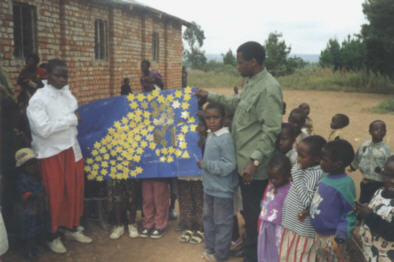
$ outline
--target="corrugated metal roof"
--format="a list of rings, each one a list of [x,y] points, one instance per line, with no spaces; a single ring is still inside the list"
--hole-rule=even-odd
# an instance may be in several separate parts
[[[178,21],[182,24],[186,26],[192,25],[191,24],[191,23],[185,20],[172,15],[167,13],[151,7],[145,4],[138,1],[132,0],[91,0],[91,2],[101,3],[102,4],[113,5],[121,7],[125,7],[129,9],[129,10],[133,10],[134,8],[144,10],[149,12],[154,15],[155,15],[159,18],[165,17],[171,19]]]

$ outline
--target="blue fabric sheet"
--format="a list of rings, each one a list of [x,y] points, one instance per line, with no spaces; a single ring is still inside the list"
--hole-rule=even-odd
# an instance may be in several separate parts
[[[191,94],[196,90],[190,88],[159,91],[157,90],[147,93],[131,94],[127,96],[112,97],[92,102],[79,108],[78,111],[81,116],[82,120],[78,128],[79,136],[78,136],[85,162],[85,170],[88,180],[102,181],[109,179],[152,178],[190,176],[200,175],[201,171],[196,164],[196,160],[201,160],[201,151],[197,144],[199,137],[195,130],[198,123],[198,118],[196,114],[198,110],[197,98]]]

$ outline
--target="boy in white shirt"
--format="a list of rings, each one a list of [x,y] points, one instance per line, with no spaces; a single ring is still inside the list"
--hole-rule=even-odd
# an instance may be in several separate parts
[[[89,243],[93,240],[85,235],[80,231],[75,230],[80,224],[80,218],[83,213],[84,187],[84,165],[81,152],[77,138],[77,127],[80,117],[75,111],[78,107],[76,98],[71,93],[67,84],[68,80],[68,71],[66,63],[62,60],[57,59],[53,59],[48,62],[48,80],[42,89],[37,90],[30,100],[27,109],[27,114],[32,134],[32,146],[39,161],[44,186],[49,199],[49,205],[51,221],[51,241],[48,243],[51,250],[56,253],[65,253],[66,250],[57,233],[59,227],[64,227],[70,230],[64,234],[69,238],[82,243]]]

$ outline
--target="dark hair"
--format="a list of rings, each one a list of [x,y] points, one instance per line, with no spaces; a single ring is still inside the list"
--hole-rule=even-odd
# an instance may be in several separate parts
[[[280,167],[282,168],[290,174],[290,171],[292,167],[291,163],[288,157],[282,153],[278,152],[275,152],[270,159],[268,163],[268,168]]]
[[[326,140],[322,137],[318,135],[313,135],[305,138],[301,141],[301,143],[305,143],[309,148],[309,152],[314,155],[321,156],[321,150],[326,143]]]
[[[225,117],[225,110],[223,105],[218,103],[213,102],[209,102],[205,109],[205,110],[214,109],[218,110],[222,117]]]
[[[126,77],[126,78],[123,79],[123,83],[124,82],[130,81],[130,79]]]
[[[48,61],[47,70],[48,73],[50,73],[56,68],[54,67],[61,66],[67,67],[67,65],[65,61],[60,59],[54,58],[56,59],[52,59]]]
[[[306,116],[304,111],[300,108],[296,108],[292,110],[289,115],[289,118],[293,116],[298,114],[298,115],[302,116],[305,120],[306,118]]]
[[[344,114],[339,113],[333,116],[336,117],[339,119],[341,126],[341,128],[346,127],[349,123],[349,118],[348,116]]]
[[[29,59],[33,59],[35,64],[38,64],[40,61],[40,59],[38,55],[34,53],[30,53],[32,54],[28,54],[25,59],[26,63]]]
[[[146,59],[144,59],[141,63],[141,65],[146,64],[147,64],[148,68],[150,67],[150,61]]]
[[[282,114],[283,115],[287,114],[286,113],[286,109],[287,105],[286,102],[283,101]]]
[[[196,114],[200,122],[202,122],[207,129],[206,119],[205,121],[205,115],[204,111],[200,110],[196,113]]]
[[[386,128],[386,123],[382,120],[375,120],[371,122],[369,126],[369,130],[371,130],[374,125],[378,123],[383,123],[383,124]]]
[[[342,168],[344,168],[350,165],[353,160],[355,155],[354,150],[351,144],[347,141],[342,139],[340,139],[333,141],[329,142],[323,146],[323,149],[329,154],[329,158],[333,161],[341,161],[343,164]]]
[[[310,108],[310,105],[307,103],[302,103],[297,107],[301,108],[306,107]]]
[[[289,135],[294,138],[296,137],[296,131],[294,127],[292,127],[294,126],[288,123],[282,123],[282,127],[281,125],[282,131],[285,130],[287,130]]]
[[[237,50],[237,53],[242,53],[243,58],[248,61],[254,58],[259,65],[262,65],[264,61],[266,56],[264,47],[259,43],[254,41],[249,41],[239,46]]]

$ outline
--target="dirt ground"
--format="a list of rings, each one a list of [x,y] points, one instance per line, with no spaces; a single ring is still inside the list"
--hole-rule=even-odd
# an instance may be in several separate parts
[[[121,262],[125,261],[142,262],[198,262],[203,261],[200,255],[204,245],[195,246],[178,242],[179,233],[175,231],[176,221],[170,222],[167,233],[163,238],[158,240],[148,239],[130,239],[126,234],[118,240],[110,240],[107,233],[92,220],[87,229],[87,234],[93,238],[94,242],[88,245],[67,241],[63,242],[69,251],[64,255],[57,255],[44,248],[40,254],[39,261],[46,262],[81,262],[85,261],[106,262]],[[365,140],[369,139],[368,126],[371,121],[382,118],[387,124],[387,131],[386,142],[394,149],[393,131],[394,115],[383,115],[372,113],[368,109],[377,105],[387,97],[385,95],[319,91],[284,91],[284,100],[287,104],[287,112],[302,102],[310,103],[311,109],[310,116],[313,120],[315,133],[327,137],[329,133],[329,126],[331,118],[335,113],[346,113],[350,119],[350,124],[344,131],[346,137],[356,149]],[[15,262],[24,261],[13,248],[4,257],[3,262]],[[358,188],[360,175],[357,171],[351,174]],[[215,89],[214,92],[231,94],[232,90]],[[231,258],[231,262],[242,261],[238,258]]]

